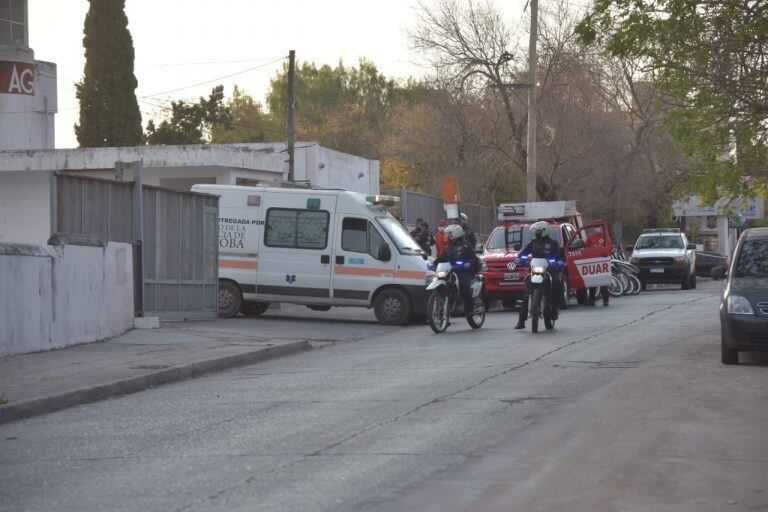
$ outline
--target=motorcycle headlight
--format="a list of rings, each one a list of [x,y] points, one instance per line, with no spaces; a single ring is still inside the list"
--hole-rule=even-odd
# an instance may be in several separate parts
[[[748,315],[753,315],[754,311],[750,303],[746,297],[735,295],[729,295],[727,301],[727,314]]]
[[[447,276],[447,272],[437,272],[436,277],[437,275],[437,278],[443,279]]]
[[[545,272],[545,268],[541,266],[535,266],[537,267],[532,267],[532,272],[538,274],[542,274]]]

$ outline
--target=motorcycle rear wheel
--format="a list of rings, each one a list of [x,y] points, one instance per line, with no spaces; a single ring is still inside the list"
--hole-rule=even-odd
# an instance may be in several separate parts
[[[469,313],[466,317],[468,324],[474,329],[479,329],[484,323],[486,315],[486,308],[481,299],[475,297],[474,302],[474,311]]]
[[[427,305],[427,315],[429,324],[432,330],[436,333],[442,333],[447,329],[449,322],[450,301],[448,297],[438,290],[430,295]]]
[[[554,329],[555,319],[552,317],[551,308],[549,305],[545,305],[544,310],[543,316],[544,320],[544,323],[546,330],[550,330]]]

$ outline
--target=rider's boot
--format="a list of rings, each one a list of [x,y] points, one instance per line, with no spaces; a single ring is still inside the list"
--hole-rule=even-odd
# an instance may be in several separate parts
[[[514,329],[518,330],[523,329],[525,329],[525,322],[523,321],[517,321],[519,322],[515,325]]]

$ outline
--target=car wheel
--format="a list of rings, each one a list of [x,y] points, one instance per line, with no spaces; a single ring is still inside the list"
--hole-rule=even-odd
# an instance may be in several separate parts
[[[242,296],[239,287],[230,281],[219,281],[218,300],[218,313],[221,318],[230,318],[236,315],[241,310]]]
[[[722,364],[730,365],[734,364],[738,364],[738,351],[727,347],[724,342],[721,342],[721,360]]]
[[[686,273],[686,274],[683,278],[681,284],[681,289],[683,290],[687,290],[691,289],[691,278],[690,274]]]
[[[249,317],[253,317],[261,315],[267,311],[271,303],[265,302],[255,302],[243,301],[240,310],[242,314]]]
[[[378,294],[374,302],[374,312],[377,319],[381,324],[388,325],[401,325],[407,322],[412,313],[412,307],[410,299],[406,293],[398,289],[392,288],[384,290]]]

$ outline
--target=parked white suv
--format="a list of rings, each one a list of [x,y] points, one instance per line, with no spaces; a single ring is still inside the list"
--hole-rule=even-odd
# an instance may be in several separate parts
[[[640,279],[644,290],[648,283],[679,283],[684,290],[696,288],[695,257],[696,245],[688,242],[687,237],[676,228],[663,228],[659,229],[646,229],[642,235],[638,238],[632,252],[630,262],[640,268]]]

